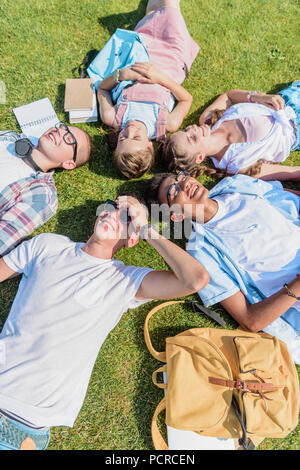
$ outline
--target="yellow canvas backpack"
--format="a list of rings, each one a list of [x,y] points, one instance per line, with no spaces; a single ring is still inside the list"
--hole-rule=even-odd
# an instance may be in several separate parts
[[[162,304],[151,310],[146,318],[144,330],[145,340],[151,354],[158,360],[167,364],[153,373],[153,381],[159,388],[166,388],[166,394],[157,407],[152,420],[152,437],[155,449],[164,450],[169,449],[157,426],[157,417],[162,410],[166,409],[166,424],[177,429],[193,431],[204,436],[238,439],[241,446],[246,449],[252,449],[266,437],[277,438],[285,437],[297,426],[299,410],[299,382],[296,368],[285,343],[266,333],[253,333],[239,329],[229,330],[214,328],[192,328],[166,340],[166,352],[157,352],[151,342],[148,327],[149,319],[162,307],[186,301],[170,301]],[[167,372],[167,384],[157,382],[157,373]]]

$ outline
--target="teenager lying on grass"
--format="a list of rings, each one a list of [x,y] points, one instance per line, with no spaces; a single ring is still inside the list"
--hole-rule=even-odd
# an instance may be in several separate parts
[[[96,221],[93,234],[86,243],[76,243],[64,236],[53,234],[42,234],[24,242],[0,260],[0,282],[22,273],[20,285],[10,312],[0,336],[0,449],[45,449],[49,441],[49,428],[55,426],[67,426],[72,427],[82,405],[95,360],[102,344],[109,333],[116,325],[127,308],[135,308],[152,299],[165,299],[185,296],[200,290],[208,283],[209,277],[205,268],[195,259],[174,243],[158,235],[148,223],[148,213],[145,206],[132,196],[121,196],[115,201],[107,200]],[[140,235],[162,256],[171,270],[157,271],[142,267],[126,266],[113,256],[123,247],[133,247],[138,243]]]
[[[100,82],[97,92],[100,110],[100,115],[103,122],[117,131],[115,142],[114,162],[119,170],[128,178],[136,178],[141,176],[152,167],[154,160],[154,151],[151,139],[159,140],[165,137],[166,132],[174,132],[179,128],[188,112],[192,102],[192,96],[181,85],[198,52],[199,47],[191,38],[180,10],[179,0],[148,0],[146,16],[138,24],[135,29],[146,48],[151,63],[143,62],[138,62],[131,66],[122,68]],[[120,83],[126,81],[134,81],[132,86],[124,88],[119,95],[116,104],[112,100],[111,91]]]
[[[225,178],[210,191],[184,171],[177,174],[157,174],[149,183],[146,195],[149,204],[166,204],[171,207],[171,219],[179,223],[185,218],[192,219],[192,232],[187,245],[187,251],[206,268],[210,276],[210,282],[198,293],[205,306],[211,306],[218,303],[242,326],[252,331],[264,330],[286,342],[295,361],[300,365],[300,217],[299,212],[300,196],[284,190],[280,182],[267,182],[244,175],[239,175]]]
[[[292,150],[300,150],[300,80],[292,84],[277,95],[272,95],[242,90],[231,90],[219,96],[200,116],[199,125],[191,125],[186,128],[171,135],[164,141],[160,150],[163,159],[166,163],[169,171],[175,171],[185,170],[195,177],[205,174],[218,177],[222,177],[240,173],[268,180],[300,180],[300,168],[273,164],[285,161]],[[210,158],[216,169],[203,166],[206,157]]]
[[[0,132],[0,256],[8,253],[11,249],[54,215],[58,205],[57,193],[52,170],[58,168],[72,170],[83,165],[89,160],[91,149],[91,138],[86,132],[76,127],[69,127],[60,121],[56,126],[49,129],[35,142],[29,139],[24,142],[26,135],[19,135],[11,131]],[[29,152],[21,158],[19,152],[24,153],[24,149]]]

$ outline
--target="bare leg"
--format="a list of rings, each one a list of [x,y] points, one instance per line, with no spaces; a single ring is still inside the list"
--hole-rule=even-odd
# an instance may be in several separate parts
[[[180,9],[180,0],[148,0],[148,2],[146,10],[146,14],[147,14],[151,13],[157,9],[161,8],[165,6],[172,6],[176,8]]]

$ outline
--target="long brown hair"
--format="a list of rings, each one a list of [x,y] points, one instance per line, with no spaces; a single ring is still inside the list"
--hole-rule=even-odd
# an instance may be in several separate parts
[[[174,173],[183,170],[187,171],[192,176],[196,178],[205,175],[220,179],[231,175],[225,170],[209,167],[204,165],[200,165],[195,162],[196,158],[188,156],[185,154],[181,155],[177,154],[170,138],[172,136],[168,136],[161,145],[159,149],[159,154],[166,165],[168,171]],[[240,172],[249,176],[255,177],[259,174],[263,163],[270,163],[263,159],[259,159],[257,162]],[[211,127],[221,118],[225,110],[213,110],[209,118],[205,123]],[[203,162],[204,164],[207,160],[207,157]]]

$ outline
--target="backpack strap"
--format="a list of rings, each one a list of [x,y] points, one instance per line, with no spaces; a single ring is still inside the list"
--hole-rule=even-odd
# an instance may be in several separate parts
[[[227,327],[224,321],[220,316],[220,315],[215,312],[200,305],[198,301],[194,300],[177,300],[175,301],[168,301],[161,304],[153,308],[148,314],[145,321],[144,328],[144,336],[146,344],[149,350],[153,357],[162,362],[166,362],[166,356],[165,352],[159,352],[155,350],[152,344],[149,333],[148,326],[149,321],[151,317],[161,309],[170,305],[181,303],[187,304],[191,304],[193,308],[194,313],[198,313],[199,314],[204,313],[223,327]],[[199,311],[195,310],[198,309]]]
[[[166,136],[166,124],[168,111],[166,107],[161,107],[159,111],[156,128],[156,140],[159,141],[164,140]]]
[[[273,391],[275,386],[271,383],[261,382],[248,381],[238,380],[240,379],[235,380],[225,379],[214,377],[208,377],[208,381],[213,384],[222,386],[224,387],[233,388],[240,391],[248,391],[253,392],[262,393],[266,391]]]
[[[161,383],[157,381],[157,374],[161,372],[162,373],[166,372],[167,370],[166,366],[163,366],[153,372],[152,376],[152,380],[154,384],[158,387],[162,389],[167,389],[167,383]]]
[[[152,420],[151,430],[152,438],[155,449],[156,450],[169,450],[167,445],[160,432],[158,428],[157,421],[158,416],[162,411],[166,409],[166,398],[164,397],[160,402],[157,407],[154,413]]]
[[[127,103],[120,103],[119,107],[117,109],[115,117],[113,123],[113,128],[118,129],[118,130],[121,129],[122,122],[125,111],[126,111]]]
[[[161,309],[167,306],[179,303],[185,303],[184,299],[181,301],[169,301],[159,305],[153,308],[148,314],[145,320],[144,329],[144,335],[145,341],[150,353],[151,353],[153,357],[162,362],[166,362],[166,353],[164,352],[159,352],[155,350],[152,344],[150,337],[148,326],[149,321],[151,317]]]

